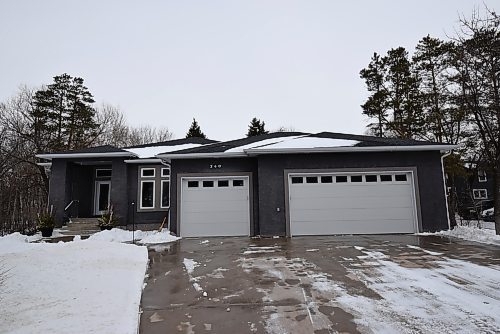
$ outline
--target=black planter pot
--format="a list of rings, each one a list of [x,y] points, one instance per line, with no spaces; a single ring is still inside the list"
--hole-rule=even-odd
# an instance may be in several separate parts
[[[112,226],[100,226],[101,231],[106,230],[110,230],[114,227]]]
[[[53,227],[49,227],[51,228],[41,228],[39,229],[41,232],[42,233],[42,237],[51,237],[53,232]]]

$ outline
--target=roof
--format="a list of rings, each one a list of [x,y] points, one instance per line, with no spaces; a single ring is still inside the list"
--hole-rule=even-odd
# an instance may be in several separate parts
[[[38,158],[46,159],[50,160],[54,158],[99,158],[122,157],[145,159],[150,158],[154,158],[158,154],[164,152],[176,151],[200,146],[205,144],[216,143],[216,141],[200,138],[188,138],[166,141],[123,148],[119,148],[114,146],[108,145],[99,146],[68,151],[57,152],[37,155]]]
[[[194,148],[213,143],[217,143],[217,141],[202,138],[194,137],[186,138],[155,143],[135,146],[124,148],[124,150],[134,154],[141,159],[154,158],[157,154],[163,153],[182,150]]]
[[[395,138],[383,138],[371,136],[326,132],[322,132],[314,134],[297,132],[287,132],[285,133],[274,133],[213,144],[177,151],[165,152],[156,156],[166,159],[177,159],[211,157],[228,157],[247,156],[265,154],[306,153],[347,152],[390,151],[419,151],[428,150],[447,151],[458,147],[450,144]]]

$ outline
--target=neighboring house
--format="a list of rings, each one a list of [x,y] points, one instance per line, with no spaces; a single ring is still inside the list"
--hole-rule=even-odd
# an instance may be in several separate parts
[[[464,219],[476,218],[484,210],[493,207],[494,185],[494,174],[481,168],[480,165],[473,163],[467,163],[465,166],[466,171],[465,176],[456,176],[454,182],[457,199],[458,212]],[[448,189],[448,193],[452,190]]]
[[[224,142],[214,142],[197,139],[183,139],[135,148],[122,149],[103,147],[80,151],[38,155],[52,161],[49,202],[54,205],[57,223],[62,224],[65,208],[75,199],[80,202],[79,215],[92,216],[100,214],[110,200],[123,224],[143,224],[152,223],[158,227],[168,211],[171,231],[183,237],[202,236],[275,235],[286,236],[309,235],[409,233],[447,229],[449,225],[441,155],[457,146],[438,143],[324,132],[313,134],[295,133],[275,133]]]

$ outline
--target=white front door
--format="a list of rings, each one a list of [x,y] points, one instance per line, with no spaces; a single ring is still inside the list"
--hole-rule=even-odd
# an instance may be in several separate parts
[[[413,174],[409,172],[377,172],[314,173],[298,173],[289,175],[289,200],[290,234],[295,235],[367,234],[403,233],[414,233],[418,231],[417,224]]]
[[[110,195],[111,181],[95,181],[95,187],[94,210],[94,214],[99,215],[103,214],[108,208],[110,201]]]
[[[249,236],[250,230],[249,177],[243,176],[229,176],[225,177],[183,177],[181,183],[181,209],[179,229],[182,237],[212,236]]]

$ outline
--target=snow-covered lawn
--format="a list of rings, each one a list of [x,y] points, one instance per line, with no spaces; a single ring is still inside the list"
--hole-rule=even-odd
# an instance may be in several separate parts
[[[16,233],[0,238],[0,272],[7,271],[4,284],[0,286],[0,333],[136,333],[138,328],[140,299],[148,260],[147,247],[121,243],[132,239],[131,232],[115,229],[98,233],[88,240],[80,241],[78,237],[72,242],[62,243],[28,243],[28,237]],[[145,243],[156,243],[176,240],[166,231],[161,232],[136,232],[136,239],[141,239]]]

